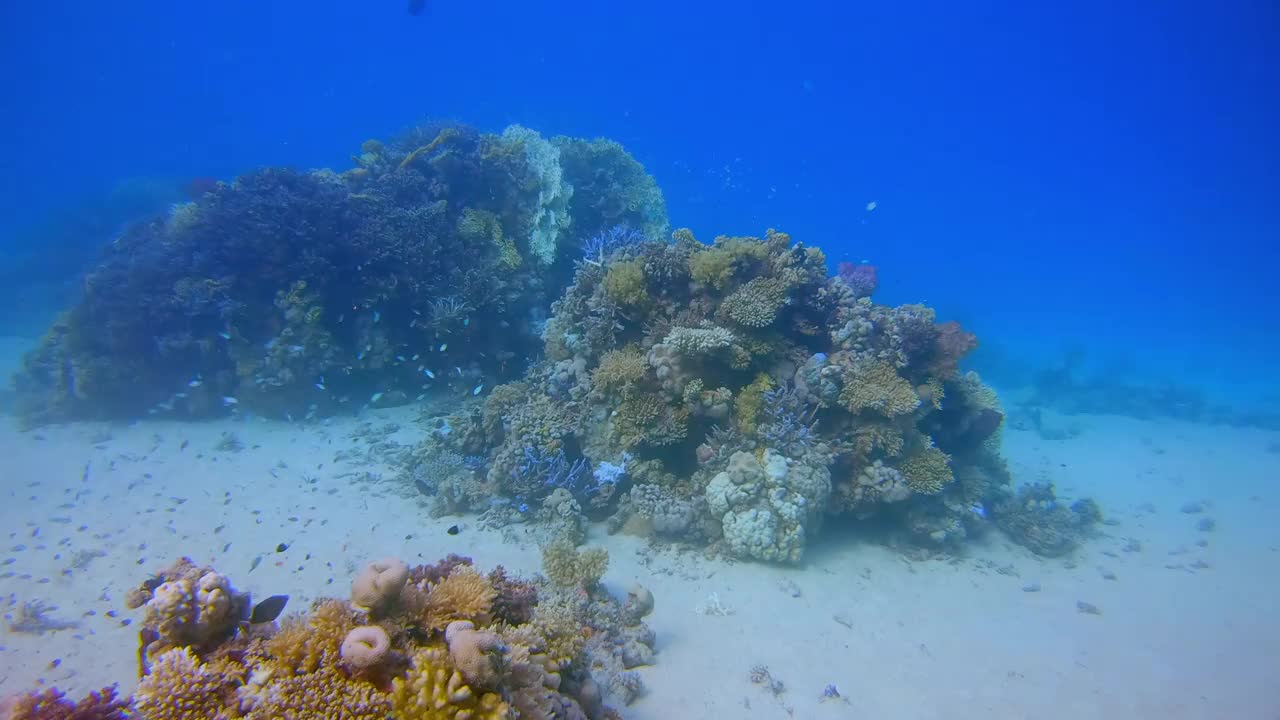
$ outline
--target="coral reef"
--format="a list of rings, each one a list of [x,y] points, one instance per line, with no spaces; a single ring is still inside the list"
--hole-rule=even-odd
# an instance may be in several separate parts
[[[84,281],[83,296],[55,322],[14,379],[17,412],[28,425],[73,419],[155,416],[190,418],[244,411],[272,417],[299,419],[357,410],[365,404],[392,404],[431,392],[463,393],[519,376],[536,347],[548,304],[568,280],[581,240],[622,225],[652,240],[666,232],[665,204],[655,182],[619,144],[604,140],[549,139],[518,125],[494,135],[456,124],[414,127],[389,142],[367,141],[346,172],[263,169],[217,184],[165,216],[133,224],[111,243]],[[622,292],[635,292],[635,272],[624,279]],[[623,231],[609,243],[624,244]]]
[[[597,720],[622,717],[605,700],[633,701],[643,687],[631,668],[653,662],[653,633],[642,621],[653,609],[653,596],[637,587],[621,602],[599,588],[597,580],[605,565],[588,562],[591,584],[565,588],[516,579],[499,568],[485,577],[466,558],[452,555],[435,564],[409,568],[399,561],[378,561],[353,584],[352,597],[377,600],[362,607],[341,599],[318,599],[309,614],[291,616],[281,624],[238,625],[230,634],[166,634],[163,645],[154,638],[162,624],[152,618],[140,634],[144,650],[155,650],[134,695],[121,699],[111,687],[74,703],[54,688],[7,699],[0,709],[11,720],[231,720],[335,720],[462,720],[466,719]],[[151,598],[165,584],[222,575],[184,560],[139,587],[134,599]]]
[[[991,504],[991,513],[996,524],[1012,539],[1038,555],[1056,557],[1071,553],[1093,530],[1102,519],[1100,510],[1095,502],[1089,499],[1081,499],[1069,506],[1059,501],[1052,484],[1036,483],[1019,487],[1016,492],[1003,491]]]
[[[958,364],[976,344],[974,336],[923,305],[877,306],[870,297],[880,278],[872,265],[848,266],[832,278],[824,254],[771,229],[763,238],[719,237],[708,247],[682,229],[664,243],[619,230],[592,239],[544,329],[545,360],[530,367],[519,383],[496,389],[482,412],[461,418],[448,439],[432,438],[423,444],[486,458],[489,480],[520,514],[507,512],[505,522],[544,522],[580,537],[582,519],[609,519],[609,529],[714,545],[734,556],[776,562],[798,563],[827,516],[857,520],[881,515],[929,545],[959,542],[974,525],[973,504],[992,501],[1010,479],[998,450],[1004,414],[992,390]],[[571,554],[559,546],[549,549],[549,566],[565,584],[574,584]]]

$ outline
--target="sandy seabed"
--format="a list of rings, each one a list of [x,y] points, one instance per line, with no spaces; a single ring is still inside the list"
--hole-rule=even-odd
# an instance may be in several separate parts
[[[830,526],[799,569],[733,563],[594,529],[589,543],[608,547],[612,560],[604,583],[617,594],[636,581],[653,590],[658,606],[648,622],[658,635],[658,663],[641,670],[648,694],[623,712],[627,718],[1275,718],[1279,716],[1280,588],[1280,433],[1106,417],[1077,417],[1078,438],[1047,442],[1032,432],[1005,431],[1005,454],[1018,481],[1053,480],[1066,498],[1092,495],[1110,518],[1101,535],[1069,559],[1039,559],[995,533],[970,547],[966,556],[919,560]],[[451,552],[472,556],[484,570],[499,564],[525,575],[539,570],[539,550],[517,529],[506,534],[479,529],[472,518],[430,518],[424,500],[396,480],[379,443],[413,444],[422,431],[406,407],[310,425],[235,419],[203,423],[70,424],[21,433],[9,417],[0,423],[0,602],[11,617],[24,602],[39,601],[55,607],[48,615],[76,626],[43,635],[0,633],[0,693],[55,683],[75,695],[117,681],[126,692],[136,684],[137,627],[142,615],[123,606],[126,591],[182,554],[215,567],[257,598],[288,592],[292,611],[323,595],[346,596],[352,576],[368,560],[388,556],[429,563]],[[765,666],[783,688],[780,694],[750,680],[754,666]],[[239,451],[217,449],[226,432],[245,444]],[[728,614],[706,614],[712,597]],[[1079,612],[1080,602],[1095,605],[1100,615]],[[828,684],[837,687],[840,698],[822,698]],[[1204,504],[1200,513],[1182,512],[1192,501]]]

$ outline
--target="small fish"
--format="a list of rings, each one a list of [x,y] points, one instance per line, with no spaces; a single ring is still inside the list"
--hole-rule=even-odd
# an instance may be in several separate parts
[[[369,402],[374,403],[378,402],[383,396],[383,392],[375,392],[371,397]]]
[[[174,394],[174,398],[183,399],[187,398],[188,394],[184,392],[179,392]]]
[[[276,547],[275,552],[280,553],[287,551],[290,545],[286,543],[279,543]]]
[[[396,355],[396,360],[399,362],[405,362],[406,360],[405,356],[403,355]]]
[[[424,394],[420,394],[416,396],[415,400],[417,401],[421,401],[426,397],[425,392]]]
[[[345,313],[342,313],[338,316],[337,320],[338,324],[343,322],[345,317]]]
[[[362,351],[357,354],[357,359],[359,360],[363,360],[365,356],[365,352]]]
[[[248,572],[252,573],[251,572],[259,566],[263,558],[263,555],[258,555],[252,560],[251,565]]]
[[[455,367],[458,376],[461,377],[463,374],[460,368],[461,367]]]
[[[375,324],[380,322],[380,312],[375,310],[374,312],[373,310],[373,321]]]
[[[201,379],[198,376],[187,383],[188,387],[194,388],[198,388],[203,384]]]
[[[254,606],[248,621],[251,624],[255,624],[268,623],[274,621],[281,614],[289,599],[289,595],[275,595],[266,599]]]
[[[527,513],[529,510],[529,506],[525,503],[521,503],[517,508],[520,513]]]
[[[440,352],[444,352],[448,349],[448,345],[447,343],[443,343],[439,346],[438,351]]]
[[[463,327],[469,327],[470,322],[470,318],[465,318],[463,321]]]
[[[238,404],[238,400],[234,397],[230,396],[224,396],[222,399],[223,404],[226,406],[233,406]]]
[[[987,515],[986,510],[983,504],[979,502],[980,503],[975,503],[968,509],[972,512],[980,517],[985,519]]]
[[[226,340],[230,340],[232,335],[228,332],[223,331],[218,333],[220,337],[221,337]]]
[[[875,210],[877,208],[877,204],[875,201],[871,201],[866,204],[866,211],[870,212]]]
[[[423,372],[427,377],[433,379],[435,378],[435,374],[429,369],[424,369]]]
[[[480,384],[475,387],[472,392],[472,395],[475,396],[479,395],[482,391],[484,387],[484,384]]]
[[[314,384],[316,388],[322,391],[326,390],[325,382],[322,376],[317,383]]]
[[[365,352],[369,352],[373,349],[371,344],[367,344],[364,350]]]
[[[420,358],[420,354],[414,354],[411,359],[414,361],[416,361]]]
[[[458,525],[451,525],[447,530],[447,534],[452,535],[456,535],[460,533],[461,529]]]

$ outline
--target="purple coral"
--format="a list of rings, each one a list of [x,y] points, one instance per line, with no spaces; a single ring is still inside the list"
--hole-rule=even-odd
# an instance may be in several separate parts
[[[847,262],[840,262],[837,268],[838,277],[850,288],[856,298],[870,297],[878,289],[878,274],[876,266],[864,263],[858,264]]]
[[[801,455],[815,443],[814,426],[816,422],[814,417],[817,407],[807,403],[802,395],[794,387],[786,386],[767,391],[763,395],[763,416],[759,428],[760,435],[769,447],[788,455]]]

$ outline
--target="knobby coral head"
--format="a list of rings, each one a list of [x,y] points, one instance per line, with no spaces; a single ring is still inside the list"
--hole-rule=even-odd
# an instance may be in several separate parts
[[[878,289],[878,272],[876,266],[865,263],[857,264],[849,262],[840,262],[837,267],[838,276],[853,292],[856,298],[870,297]]]

